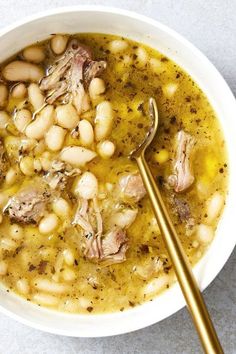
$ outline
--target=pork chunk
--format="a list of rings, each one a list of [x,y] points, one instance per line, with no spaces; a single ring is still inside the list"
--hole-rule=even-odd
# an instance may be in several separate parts
[[[64,190],[70,177],[74,177],[80,174],[81,173],[80,169],[76,168],[74,168],[70,165],[58,160],[54,160],[50,169],[46,175],[45,178],[46,183],[48,184],[51,189],[55,189]]]
[[[119,228],[114,228],[114,229],[107,233],[103,239],[102,240],[102,244],[103,258],[112,257],[118,254],[121,249],[122,245],[123,245],[127,243],[126,236],[126,232],[123,230]]]
[[[91,234],[91,238],[87,240],[87,247],[85,256],[89,259],[100,261],[108,261],[108,264],[113,264],[120,263],[126,260],[125,254],[128,248],[128,245],[126,236],[126,232],[120,228],[116,227],[110,231],[101,239]]]
[[[88,200],[82,199],[79,204],[72,224],[77,225],[81,227],[83,233],[84,241],[82,245],[84,255],[87,259],[99,262],[107,261],[109,265],[110,264],[118,263],[122,262],[126,260],[125,254],[128,247],[126,232],[122,227],[116,226],[111,226],[111,230],[103,235],[103,222],[101,213],[99,205],[95,197],[93,200],[92,206],[89,207]],[[137,214],[134,210],[135,216]],[[134,217],[133,213],[131,217]]]
[[[125,243],[121,245],[119,251],[117,253],[109,255],[102,259],[108,261],[108,265],[121,263],[125,261],[126,259],[126,252],[128,248],[128,244],[126,243]]]
[[[50,196],[48,190],[31,186],[23,189],[9,200],[9,202],[4,212],[9,215],[10,221],[25,224],[37,224],[42,217],[45,211],[47,202],[48,202]]]
[[[87,110],[89,106],[88,104],[87,91],[89,84],[93,78],[99,76],[106,67],[106,61],[93,61],[91,52],[89,48],[81,44],[76,39],[70,40],[70,42],[66,51],[63,56],[58,59],[51,67],[48,72],[48,75],[43,78],[40,84],[40,89],[46,92],[46,102],[51,104],[59,98],[63,101],[63,103],[73,102],[79,114],[83,111]]]
[[[140,200],[145,196],[146,192],[141,176],[137,173],[135,174],[128,174],[121,177],[119,181],[119,187],[124,196],[136,202]]]
[[[189,134],[182,130],[177,133],[177,148],[176,157],[174,163],[174,171],[173,175],[169,176],[168,181],[169,185],[174,188],[175,192],[183,192],[191,186],[194,181],[194,176],[192,172],[191,163],[191,157],[195,143],[195,139]]]
[[[118,228],[115,227],[105,235],[101,242],[101,246],[102,252],[100,259],[102,261],[106,261],[107,265],[120,263],[125,261],[126,259],[126,252],[128,248],[128,244],[126,236],[126,232],[122,229],[117,227]]]

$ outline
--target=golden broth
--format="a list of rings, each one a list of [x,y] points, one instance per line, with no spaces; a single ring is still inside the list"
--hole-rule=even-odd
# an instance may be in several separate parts
[[[107,61],[107,68],[101,76],[106,84],[106,92],[92,101],[92,109],[81,115],[93,123],[96,105],[105,99],[111,101],[114,112],[114,122],[110,138],[116,146],[116,152],[111,159],[97,158],[86,165],[86,169],[94,173],[99,182],[100,199],[99,203],[104,213],[105,230],[109,228],[109,223],[106,219],[106,213],[114,197],[110,190],[118,181],[120,175],[137,170],[135,162],[129,160],[127,155],[143,138],[150,124],[147,107],[148,97],[155,97],[158,105],[160,120],[157,137],[148,152],[148,161],[170,211],[180,238],[190,262],[193,266],[203,255],[212,240],[199,236],[199,225],[205,225],[215,231],[219,217],[219,213],[209,222],[207,213],[210,198],[217,192],[225,199],[227,188],[227,159],[224,138],[217,118],[205,95],[187,74],[171,60],[155,50],[125,38],[126,48],[117,53],[112,52],[111,42],[115,40],[124,40],[116,36],[97,34],[79,34],[74,37],[91,48],[96,59],[103,59]],[[174,281],[173,270],[155,220],[147,196],[138,202],[138,216],[132,225],[127,229],[129,248],[126,253],[126,262],[109,265],[92,262],[81,254],[80,244],[81,238],[80,229],[70,225],[77,204],[71,196],[72,183],[60,194],[70,205],[71,210],[66,220],[60,219],[56,230],[46,235],[40,234],[38,227],[30,225],[20,225],[20,236],[13,230],[8,217],[4,215],[0,228],[1,247],[0,252],[0,265],[1,281],[7,288],[36,303],[64,311],[84,313],[95,313],[121,311],[152,299],[162,290],[169,287]],[[173,209],[171,199],[175,193],[166,187],[165,181],[171,173],[176,149],[175,140],[176,133],[182,129],[196,138],[196,144],[192,163],[195,181],[191,188],[180,194],[178,198],[188,204],[194,223],[193,229],[189,231]],[[13,121],[7,129],[2,129],[1,134],[8,154],[11,158],[11,166],[16,167],[20,159],[17,153],[22,135],[16,130]],[[29,178],[19,171],[16,182],[9,186],[6,181],[2,183],[0,198],[1,205],[18,191],[22,184],[27,185],[43,175],[35,170]],[[4,109],[12,116],[16,108],[27,106],[32,110],[32,106],[23,100],[13,98],[10,94],[8,106]],[[38,284],[42,279],[65,285],[64,291],[56,287],[52,290],[38,290]],[[42,44],[47,55],[42,65],[46,68],[55,58],[50,48],[49,41],[44,41]],[[65,145],[80,145],[79,138],[72,138],[68,131],[65,140]],[[71,261],[62,261],[62,255],[65,250],[70,250]],[[49,151],[47,158],[54,159],[58,153]],[[28,155],[39,159],[43,153],[36,154],[31,151]],[[154,261],[156,267],[154,272],[150,267]],[[52,211],[52,206],[48,205],[48,211]],[[4,263],[7,268],[4,272]]]

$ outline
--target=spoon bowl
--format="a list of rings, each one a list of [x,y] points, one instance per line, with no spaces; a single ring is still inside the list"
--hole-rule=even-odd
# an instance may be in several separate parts
[[[158,127],[159,118],[157,106],[155,99],[151,97],[149,100],[149,113],[152,123],[147,134],[146,135],[145,139],[139,144],[137,148],[132,151],[129,156],[132,158],[137,158],[146,151],[147,147],[151,144],[156,134]]]

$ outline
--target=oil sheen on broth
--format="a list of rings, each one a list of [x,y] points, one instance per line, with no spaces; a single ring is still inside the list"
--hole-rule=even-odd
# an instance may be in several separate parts
[[[115,36],[99,34],[82,34],[71,37],[56,35],[46,41],[23,50],[1,66],[0,87],[1,180],[0,203],[1,208],[0,241],[0,277],[7,290],[13,291],[36,304],[74,313],[94,313],[122,311],[152,299],[174,282],[173,270],[136,166],[126,155],[139,144],[145,135],[150,123],[147,107],[149,97],[155,97],[158,105],[160,121],[157,137],[147,153],[149,163],[169,209],[180,239],[192,265],[200,259],[212,241],[225,200],[227,189],[227,160],[223,135],[218,121],[212,108],[201,90],[183,70],[162,54],[142,44]]]

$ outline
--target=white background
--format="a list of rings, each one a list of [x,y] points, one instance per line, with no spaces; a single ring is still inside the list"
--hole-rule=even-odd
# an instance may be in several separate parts
[[[223,75],[235,94],[236,90],[236,0],[145,0],[106,0],[102,1],[50,0],[0,0],[0,27],[7,25],[25,16],[54,7],[70,5],[95,4],[115,6],[139,12],[154,18],[168,25],[183,35],[207,55]],[[44,333],[31,329],[0,314],[0,354],[84,354],[97,353],[122,354],[130,353],[189,354],[202,352],[186,308],[166,320],[160,323],[134,333],[115,337],[96,339],[82,339],[62,337]],[[236,252],[234,252],[227,264],[212,285],[205,291],[204,295],[226,354],[236,353],[236,306],[235,302],[236,294]]]

